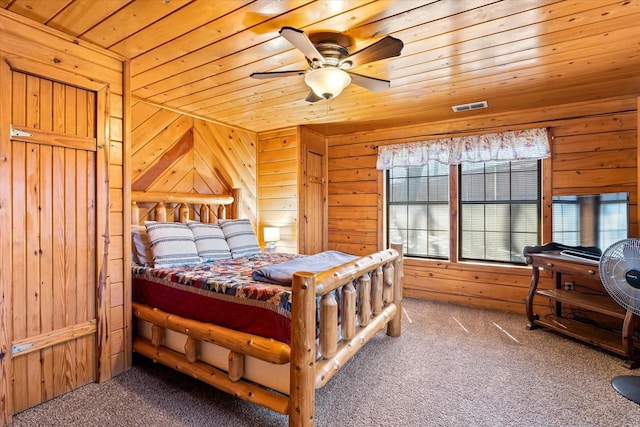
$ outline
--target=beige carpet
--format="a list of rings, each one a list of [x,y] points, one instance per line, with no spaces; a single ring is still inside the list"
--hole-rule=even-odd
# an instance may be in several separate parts
[[[543,330],[527,331],[525,316],[406,298],[402,337],[395,339],[380,334],[316,395],[317,426],[640,426],[640,407],[612,390],[609,380],[618,375],[640,375],[640,371],[630,371],[624,368],[620,358]],[[143,359],[137,359],[133,369],[104,384],[92,384],[14,416],[14,426],[287,426],[286,417],[227,395],[197,381]]]

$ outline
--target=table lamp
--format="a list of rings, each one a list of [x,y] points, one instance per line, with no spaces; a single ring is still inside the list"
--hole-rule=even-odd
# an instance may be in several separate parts
[[[264,250],[266,252],[276,252],[276,242],[280,240],[280,236],[279,227],[264,227],[263,232],[264,241],[267,243]]]

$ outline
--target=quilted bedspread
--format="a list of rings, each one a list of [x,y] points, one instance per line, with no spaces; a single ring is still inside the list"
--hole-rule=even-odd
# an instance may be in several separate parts
[[[157,269],[141,266],[132,266],[133,288],[133,300],[181,316],[275,339],[290,344],[291,287],[255,281],[252,277],[252,272],[272,264],[283,263],[300,257],[303,255],[275,253],[261,253],[244,258],[227,259],[187,266]]]

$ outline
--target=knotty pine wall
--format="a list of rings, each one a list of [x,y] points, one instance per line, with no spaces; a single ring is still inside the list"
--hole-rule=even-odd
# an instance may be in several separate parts
[[[258,134],[258,148],[257,152],[258,166],[258,184],[257,188],[258,196],[259,224],[257,234],[262,246],[264,242],[262,229],[266,226],[275,226],[280,227],[280,240],[277,244],[278,251],[297,253],[299,228],[298,213],[298,172],[300,160],[299,155],[299,135],[297,126],[270,132],[262,132]]]
[[[638,171],[637,98],[620,98],[588,103],[565,105],[539,110],[522,111],[496,116],[489,114],[467,117],[461,114],[461,120],[332,136],[328,137],[329,155],[329,248],[349,252],[363,254],[383,246],[383,173],[376,170],[375,165],[378,145],[440,138],[444,136],[463,133],[467,134],[498,131],[510,128],[549,127],[552,136],[552,158],[543,162],[543,241],[551,241],[551,195],[622,191],[630,192],[630,237],[638,237]],[[530,267],[509,267],[487,264],[440,261],[406,258],[404,262],[404,278],[405,296],[437,300],[524,313],[524,302],[530,281]],[[543,272],[541,286],[551,286],[550,275]]]
[[[384,235],[383,231],[382,198],[384,183],[381,175],[376,169],[377,151],[373,148],[375,144],[370,142],[358,143],[348,135],[328,138],[329,148],[328,174],[329,178],[328,197],[328,249],[363,255],[382,249]]]
[[[254,225],[257,217],[256,190],[256,133],[231,128],[178,113],[136,100],[132,102],[131,115],[132,126],[131,141],[131,188],[135,191],[148,191],[177,192],[207,194],[230,194],[233,187],[241,190],[242,198],[238,206],[240,218],[249,218]]]
[[[232,188],[240,188],[242,196],[239,207],[239,216],[250,220],[254,225],[260,244],[264,245],[262,231],[264,226],[280,226],[281,239],[278,243],[278,251],[298,253],[298,209],[299,129],[295,127],[257,134],[216,124],[166,109],[138,100],[133,100],[131,111],[131,190],[136,191],[158,191],[189,192],[204,194],[228,194]]]
[[[128,163],[128,84],[129,65],[126,59],[6,11],[0,9],[0,53],[3,71],[8,68],[100,92],[97,109],[102,111],[97,120],[98,151],[104,150],[103,158],[108,159],[108,165],[96,165],[99,181],[95,207],[99,212],[96,236],[98,249],[96,294],[97,326],[97,381],[104,381],[122,372],[130,366],[130,289],[129,260],[124,261],[125,245],[130,243],[129,238],[124,232],[129,217],[127,200],[129,176]],[[11,337],[11,272],[12,243],[11,238],[11,217],[12,205],[10,168],[4,163],[1,176],[0,204],[2,223],[0,246],[0,289],[4,299],[0,308],[0,344],[2,353],[0,371],[0,415],[3,424],[10,423],[13,410],[12,396]],[[5,162],[11,160],[11,142],[9,134],[11,100],[6,95],[0,102],[0,158]],[[108,202],[102,186],[108,182]]]

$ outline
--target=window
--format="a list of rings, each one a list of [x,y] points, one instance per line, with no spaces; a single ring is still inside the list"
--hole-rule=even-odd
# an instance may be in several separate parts
[[[453,236],[449,224],[451,216],[449,188],[450,166],[431,159],[424,167],[393,167],[387,175],[387,227],[390,241],[401,239],[405,244],[406,255],[433,258],[449,258],[449,241],[459,240],[459,259],[467,260],[524,263],[523,246],[539,244],[540,216],[540,160],[512,161],[499,161],[463,163],[458,167],[459,173],[453,177],[458,182],[459,194],[453,196],[459,203],[459,236]]]
[[[550,152],[547,130],[543,128],[514,130],[476,135],[465,135],[378,146],[377,170],[387,170],[387,227],[389,240],[403,239],[405,253],[410,256],[448,258],[451,254],[455,259],[517,263],[524,263],[522,252],[525,246],[540,244],[541,159],[549,158]],[[456,189],[456,194],[449,194],[449,184]]]
[[[405,254],[411,256],[442,258],[447,258],[449,253],[449,194],[448,190],[449,166],[435,161],[430,161],[427,165],[416,167],[398,167],[391,169],[388,174],[387,187],[388,202],[387,209],[389,241],[400,241],[405,242]]]
[[[524,246],[538,244],[540,224],[539,216],[540,208],[540,162],[536,160],[527,161],[495,161],[480,163],[463,163],[460,168],[460,259],[473,260],[511,262],[524,262],[523,251]]]

